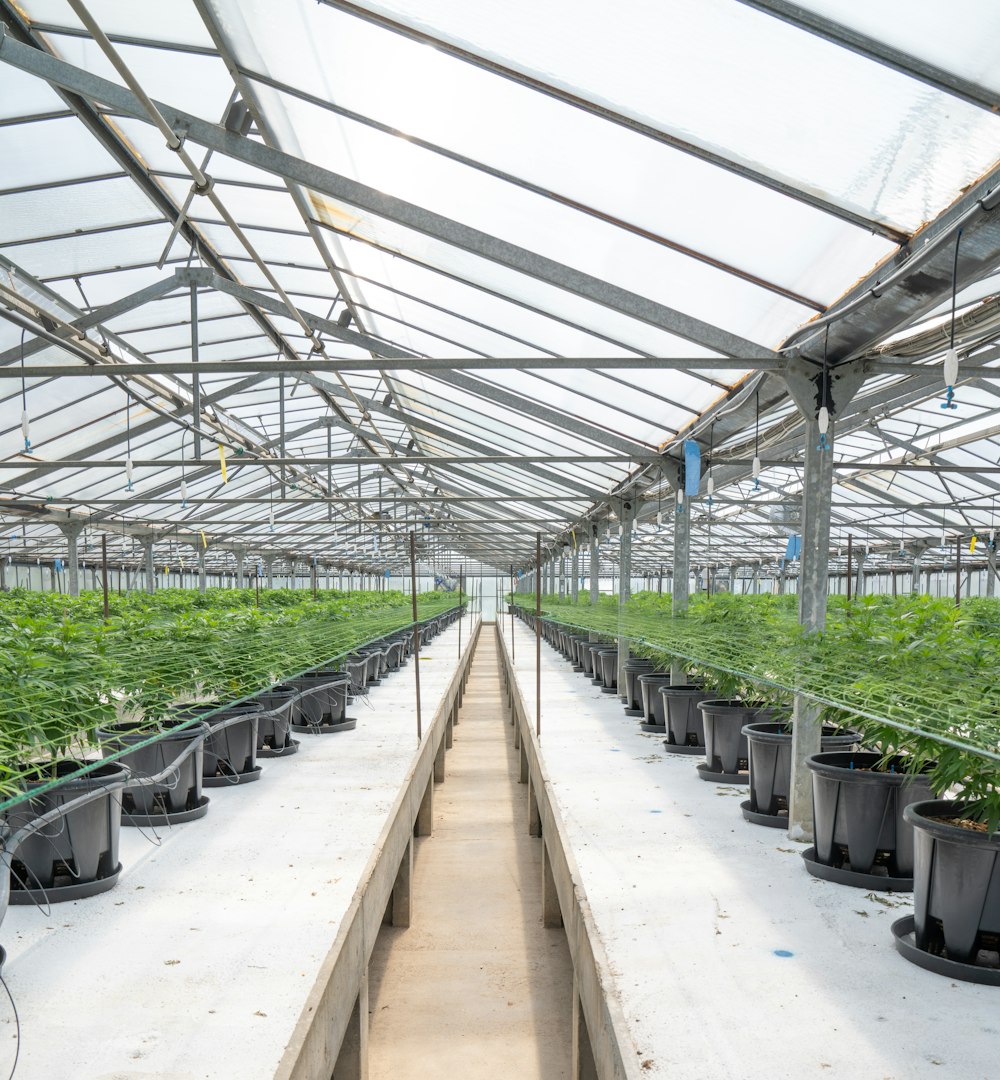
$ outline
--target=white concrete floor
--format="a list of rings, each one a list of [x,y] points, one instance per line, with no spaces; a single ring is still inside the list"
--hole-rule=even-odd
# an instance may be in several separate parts
[[[557,1080],[570,1076],[572,967],[564,931],[541,926],[541,841],[527,836],[527,787],[518,784],[518,758],[512,747],[512,730],[502,704],[493,627],[483,627],[452,749],[446,756],[446,781],[435,788],[433,836],[418,840],[412,889],[413,913],[409,929],[383,928],[370,964],[369,1080],[423,1080],[427,1078]]]
[[[604,984],[618,999],[626,1019],[624,1055],[641,1064],[640,1076],[712,1080],[995,1080],[1000,1074],[1000,993],[994,988],[955,982],[913,966],[896,953],[889,927],[893,920],[912,911],[910,896],[851,889],[811,877],[802,865],[801,850],[784,832],[745,823],[739,808],[747,789],[704,782],[694,770],[701,759],[666,754],[660,737],[642,734],[615,696],[603,694],[542,641],[542,734],[540,751],[608,961]],[[516,623],[516,675],[530,717],[535,711],[535,635]]]
[[[20,1012],[23,1046],[15,1080],[269,1080],[273,1075],[416,754],[413,661],[348,710],[359,719],[357,730],[333,735],[300,735],[301,751],[288,759],[262,761],[261,780],[246,786],[208,790],[212,805],[204,819],[160,831],[153,845],[150,830],[123,829],[120,856],[124,868],[117,886],[105,895],[55,906],[46,914],[32,907],[10,908],[0,929],[0,941],[9,953],[4,975]],[[424,721],[435,714],[458,660],[458,626],[452,625],[420,653]],[[7,1077],[14,1055],[14,1025],[9,1003],[0,991],[0,1076]],[[462,647],[469,645],[470,619],[463,619]]]

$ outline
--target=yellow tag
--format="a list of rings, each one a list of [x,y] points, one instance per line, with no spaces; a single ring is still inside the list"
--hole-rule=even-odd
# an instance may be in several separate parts
[[[220,468],[223,484],[227,484],[228,482],[225,452],[223,445],[220,443],[218,447],[220,462]]]
[[[571,533],[573,541],[573,547],[575,552],[577,549],[577,542],[575,532],[575,530],[571,530]]]
[[[204,530],[200,530],[200,534],[202,542],[202,550],[207,552],[207,539]]]
[[[974,553],[977,541],[977,538],[974,534],[971,538],[969,549],[969,553]]]

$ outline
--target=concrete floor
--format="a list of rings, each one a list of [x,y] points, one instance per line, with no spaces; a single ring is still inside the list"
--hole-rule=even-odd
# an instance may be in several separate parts
[[[369,1080],[406,1080],[410,1077],[499,1078],[559,1080],[570,1075],[572,967],[564,932],[541,927],[541,842],[528,836],[526,787],[518,784],[518,759],[512,747],[512,730],[503,706],[493,626],[483,626],[452,748],[446,757],[446,781],[435,788],[433,836],[417,841],[412,895],[413,913],[409,929],[383,928],[370,962]]]

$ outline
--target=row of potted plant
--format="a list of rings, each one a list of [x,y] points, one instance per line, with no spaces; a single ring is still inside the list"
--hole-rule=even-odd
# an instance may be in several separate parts
[[[613,605],[547,604],[543,633],[574,662],[591,652],[605,679],[618,669],[614,637],[628,636],[638,657],[627,662],[622,698],[628,712],[639,714],[645,730],[664,733],[667,752],[704,755],[703,778],[750,784],[743,815],[754,824],[785,825],[790,776],[792,694],[804,693],[823,707],[823,751],[808,761],[813,776],[815,843],[803,856],[814,875],[867,888],[915,889],[916,914],[895,924],[897,948],[915,962],[958,978],[1000,983],[1000,803],[995,672],[1000,655],[1000,605],[983,601],[958,611],[950,605],[924,599],[891,602],[878,598],[833,605],[827,633],[805,638],[796,625],[790,599],[766,597],[725,597],[694,604],[686,618],[672,618],[666,599],[646,595],[627,605],[623,618]],[[688,663],[688,684],[672,687],[668,668],[679,657]],[[923,698],[923,706],[901,717],[905,703]],[[606,637],[603,645],[588,641],[594,630]],[[927,723],[927,702],[938,708]]]
[[[26,615],[9,594],[0,605],[0,626],[23,639],[0,660],[10,722],[3,725],[0,762],[5,777],[0,916],[7,904],[76,899],[112,888],[118,876],[119,825],[173,825],[203,817],[209,806],[202,789],[251,782],[261,774],[256,756],[289,757],[299,747],[291,732],[321,734],[351,729],[356,721],[346,716],[347,703],[406,662],[412,647],[412,607],[392,594],[380,593],[265,606],[228,609],[223,595],[200,607],[212,617],[197,619],[171,595],[160,605],[149,599],[117,614],[109,626],[93,613],[87,597],[52,618],[37,601]],[[420,598],[420,640],[429,640],[462,612],[454,594],[435,593]],[[81,758],[93,747],[101,748],[101,760]]]

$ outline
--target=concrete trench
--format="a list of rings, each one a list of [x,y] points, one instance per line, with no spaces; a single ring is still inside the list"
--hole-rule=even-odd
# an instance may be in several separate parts
[[[383,926],[368,967],[368,1077],[373,1080],[437,1077],[560,1080],[571,1076],[573,1008],[573,968],[564,930],[542,926],[542,843],[528,833],[528,792],[519,781],[520,765],[501,688],[496,638],[491,627],[484,627],[473,660],[452,748],[448,751],[446,779],[434,788],[433,834],[415,840],[410,926],[406,928]]]

